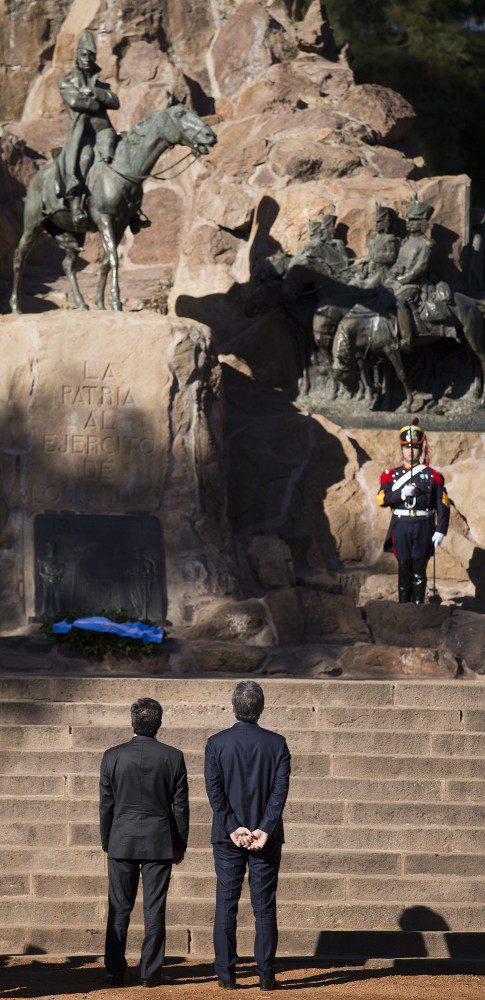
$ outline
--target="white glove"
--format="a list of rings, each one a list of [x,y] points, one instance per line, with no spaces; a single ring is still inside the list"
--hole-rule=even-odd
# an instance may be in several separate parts
[[[401,491],[401,497],[403,501],[407,497],[416,496],[417,490],[415,485],[410,483],[404,486]]]
[[[432,543],[434,546],[436,548],[440,546],[444,538],[445,537],[443,533],[439,531],[435,531],[432,537]]]

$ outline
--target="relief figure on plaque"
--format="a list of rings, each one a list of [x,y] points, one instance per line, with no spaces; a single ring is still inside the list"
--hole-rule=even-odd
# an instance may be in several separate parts
[[[41,617],[50,618],[62,613],[62,583],[65,573],[65,561],[57,554],[57,544],[53,541],[48,541],[46,547],[46,554],[44,558],[38,560],[38,569],[42,582],[42,592]]]
[[[155,578],[156,568],[154,560],[146,555],[144,549],[138,546],[134,546],[132,552],[132,557],[130,566],[126,573],[129,583],[129,596],[132,607],[136,615],[140,618],[147,618],[151,597],[154,578]]]

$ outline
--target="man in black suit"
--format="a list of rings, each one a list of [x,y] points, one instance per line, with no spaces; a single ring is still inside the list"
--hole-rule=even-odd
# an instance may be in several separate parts
[[[165,947],[165,911],[172,864],[179,864],[183,859],[187,843],[189,819],[187,774],[182,751],[156,741],[156,736],[162,721],[162,706],[151,698],[141,698],[130,707],[134,736],[130,741],[107,750],[103,756],[100,772],[100,825],[102,848],[108,855],[109,902],[105,949],[105,965],[108,972],[107,983],[121,987],[126,967],[125,951],[128,927],[138,888],[140,870],[142,875],[145,934],[141,952],[141,981],[143,986],[157,986],[170,980],[162,975]]]
[[[261,991],[274,990],[279,986],[275,978],[275,956],[278,937],[276,915],[276,892],[282,845],[284,841],[282,814],[288,792],[290,769],[290,754],[284,737],[260,727],[257,722],[264,708],[264,695],[260,685],[252,681],[243,681],[236,686],[232,698],[233,711],[236,717],[236,725],[209,738],[205,755],[205,777],[207,794],[213,811],[212,840],[217,883],[214,928],[215,967],[220,988],[233,990],[236,985],[236,932],[238,904],[248,863],[251,901],[256,923],[255,956]]]

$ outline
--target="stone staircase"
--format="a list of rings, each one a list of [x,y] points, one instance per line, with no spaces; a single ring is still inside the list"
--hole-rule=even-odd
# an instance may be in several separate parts
[[[380,963],[418,958],[482,960],[485,923],[485,847],[483,802],[485,790],[485,683],[481,681],[363,681],[262,679],[267,707],[260,722],[285,734],[292,754],[291,790],[285,813],[286,840],[278,894],[280,954]],[[97,803],[99,762],[104,748],[130,738],[129,704],[142,694],[157,698],[165,708],[161,739],[184,749],[189,773],[191,804],[190,847],[183,866],[174,869],[168,907],[168,954],[211,958],[215,882],[210,845],[210,814],[203,783],[203,750],[208,735],[233,723],[229,705],[234,679],[185,679],[62,677],[3,677],[0,690],[0,951],[7,954],[96,955],[103,954],[107,883],[105,858],[99,846]],[[253,923],[246,886],[239,916],[239,954],[252,955]],[[142,905],[137,901],[130,930],[129,953],[136,958],[142,935]]]

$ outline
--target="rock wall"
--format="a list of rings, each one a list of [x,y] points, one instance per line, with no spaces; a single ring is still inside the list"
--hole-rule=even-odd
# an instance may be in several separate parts
[[[26,159],[22,181],[62,142],[67,120],[56,82],[73,66],[78,37],[87,27],[95,33],[103,76],[120,96],[120,110],[111,114],[114,125],[121,131],[166,102],[167,93],[188,91],[190,103],[215,127],[220,141],[213,152],[180,177],[161,184],[149,180],[145,186],[145,205],[154,225],[126,244],[124,267],[155,264],[173,276],[171,306],[177,314],[209,323],[223,344],[247,325],[243,311],[248,279],[263,258],[279,245],[293,252],[307,239],[308,221],[322,210],[336,212],[351,254],[362,255],[374,226],[375,202],[380,200],[402,213],[415,192],[435,205],[434,225],[442,237],[435,264],[444,278],[456,274],[467,226],[469,181],[466,177],[426,181],[424,163],[407,135],[415,116],[412,108],[400,95],[380,86],[356,85],[345,54],[337,52],[323,6],[314,0],[303,20],[299,20],[299,5],[281,0],[244,0],[237,2],[160,3],[149,0],[133,5],[122,0],[70,0],[51,17],[50,0],[42,0],[28,8],[37,26],[25,44],[23,5],[16,2],[0,13],[0,25],[18,61],[6,71],[9,84],[1,93],[4,170],[20,179],[16,159]],[[19,234],[21,188],[0,198],[7,225]],[[12,240],[0,252],[0,277],[9,280]],[[88,238],[85,257],[92,261],[98,253],[96,240]],[[43,246],[43,262],[58,263],[48,243]],[[35,45],[39,34],[51,42]],[[164,166],[179,158],[166,156]]]

